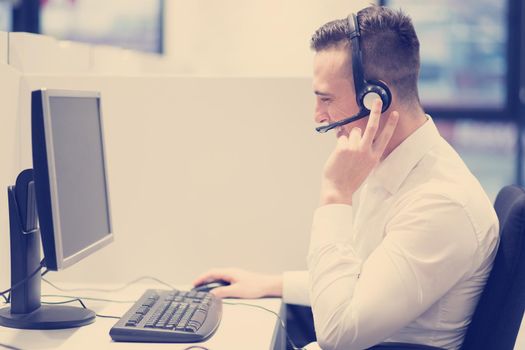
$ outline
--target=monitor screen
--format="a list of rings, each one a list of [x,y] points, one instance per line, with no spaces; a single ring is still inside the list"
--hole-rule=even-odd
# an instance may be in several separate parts
[[[59,224],[62,235],[62,252],[65,260],[110,234],[110,225],[105,174],[98,99],[94,98],[68,97],[49,97],[49,108],[53,138],[52,142],[56,174],[57,198],[58,209],[60,214]]]
[[[48,237],[53,236],[53,246],[58,269],[69,266],[107,243],[112,239],[109,199],[104,152],[103,131],[98,93],[75,92],[71,91],[43,90],[42,94],[43,128],[33,127],[33,133],[43,132],[45,139],[46,164],[42,164],[38,156],[34,162],[39,217],[45,249],[51,241]],[[34,136],[33,153],[44,152],[35,148],[35,134]],[[43,189],[45,185],[49,186],[49,197]],[[48,176],[42,177],[43,169]],[[35,108],[34,113],[38,114],[39,109]],[[47,171],[42,167],[47,165]],[[45,250],[48,265],[48,255]]]
[[[508,1],[479,0],[456,1],[451,0],[427,1],[423,0],[385,0],[384,5],[396,9],[400,8],[412,18],[420,43],[421,65],[419,88],[421,102],[427,109],[450,110],[456,111],[467,110],[504,110],[507,106],[507,69],[508,59],[507,54],[509,38],[508,31]]]

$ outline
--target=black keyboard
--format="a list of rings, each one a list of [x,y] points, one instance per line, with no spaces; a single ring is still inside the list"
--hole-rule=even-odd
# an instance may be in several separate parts
[[[184,343],[205,341],[217,330],[222,314],[222,301],[210,293],[191,291],[165,290],[156,290],[148,289],[140,298],[115,325],[111,328],[110,333],[111,338],[116,341],[137,342],[161,342]]]

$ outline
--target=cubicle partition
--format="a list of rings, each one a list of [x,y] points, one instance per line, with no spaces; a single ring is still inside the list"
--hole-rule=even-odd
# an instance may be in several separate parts
[[[115,239],[115,243],[67,270],[51,277],[57,281],[78,282],[125,282],[141,275],[151,275],[178,284],[189,283],[198,273],[215,266],[235,266],[270,272],[304,268],[312,214],[317,204],[322,166],[333,145],[333,134],[319,135],[314,132],[312,82],[307,78],[257,78],[187,77],[152,75],[138,73],[113,75],[84,72],[78,73],[54,71],[50,74],[22,60],[22,64],[1,64],[2,118],[0,159],[1,163],[0,186],[4,188],[13,183],[19,171],[32,166],[30,136],[30,91],[41,87],[67,89],[96,90],[101,92]],[[0,285],[7,286],[9,274],[7,200],[4,195],[0,201]],[[10,58],[16,57],[16,53],[11,51]]]
[[[0,60],[0,104],[1,108],[0,121],[0,196],[0,285],[2,290],[7,289],[10,284],[9,275],[10,262],[9,247],[7,185],[14,183],[20,168],[20,158],[19,145],[20,125],[18,117],[18,102],[21,74],[4,63]]]

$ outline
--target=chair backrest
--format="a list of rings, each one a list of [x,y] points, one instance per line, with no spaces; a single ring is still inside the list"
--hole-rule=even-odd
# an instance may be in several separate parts
[[[482,349],[513,350],[519,328],[523,317],[525,305],[525,190],[516,186],[506,186],[499,192],[494,205],[500,224],[500,242],[494,264],[473,316],[461,348],[463,350],[478,350]]]

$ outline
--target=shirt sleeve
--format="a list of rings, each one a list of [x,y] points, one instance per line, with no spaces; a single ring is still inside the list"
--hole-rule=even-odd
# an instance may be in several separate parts
[[[307,270],[302,271],[287,271],[283,273],[283,293],[282,297],[284,302],[288,304],[295,304],[299,305],[310,306],[309,291],[309,275]]]
[[[328,205],[318,208],[314,216],[308,260],[310,279],[310,295],[318,344],[323,349],[361,349],[370,347],[388,338],[413,321],[440,298],[472,268],[477,242],[474,229],[464,208],[448,198],[433,195],[423,196],[404,207],[385,225],[385,238],[364,262],[359,258],[352,245],[352,207],[347,205]]]

